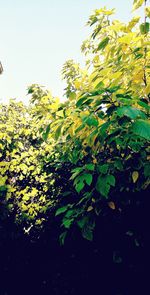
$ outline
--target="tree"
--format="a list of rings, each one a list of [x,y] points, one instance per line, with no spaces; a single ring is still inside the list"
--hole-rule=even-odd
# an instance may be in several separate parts
[[[67,100],[63,103],[39,86],[34,84],[27,90],[31,96],[31,102],[28,109],[21,105],[11,101],[9,106],[1,106],[4,113],[0,127],[1,133],[1,163],[2,175],[1,190],[6,202],[15,212],[17,220],[33,224],[41,224],[41,220],[49,218],[46,212],[50,215],[53,208],[56,212],[56,221],[61,219],[62,233],[60,239],[62,244],[68,232],[77,225],[80,229],[84,238],[92,241],[94,228],[97,219],[111,211],[120,215],[123,209],[130,206],[131,202],[136,202],[135,193],[147,191],[150,181],[149,149],[150,133],[149,113],[150,81],[150,67],[149,60],[150,54],[149,31],[149,24],[148,19],[150,15],[146,0],[136,0],[132,9],[136,9],[143,5],[145,12],[144,22],[138,17],[134,17],[127,25],[111,18],[115,11],[104,8],[95,11],[90,17],[88,23],[94,29],[89,39],[83,43],[82,50],[85,54],[86,60],[85,69],[81,69],[79,65],[69,61],[63,66],[63,75],[66,80],[66,89]]]
[[[71,195],[70,199],[66,198],[66,205],[63,198],[63,206],[57,209],[56,215],[63,214],[62,224],[66,230],[72,227],[75,223],[81,228],[83,236],[90,240],[92,239],[92,232],[95,225],[95,216],[101,214],[106,205],[113,210],[122,210],[123,203],[123,196],[127,193],[130,203],[131,194],[135,192],[147,189],[149,184],[149,142],[150,138],[149,107],[150,80],[149,69],[150,46],[149,39],[149,7],[146,6],[147,1],[134,1],[133,11],[145,4],[145,17],[144,22],[138,17],[133,17],[129,23],[125,24],[111,18],[115,10],[107,10],[105,7],[96,11],[89,18],[88,25],[94,26],[93,32],[88,41],[85,41],[82,46],[82,50],[87,58],[86,69],[82,71],[74,65],[69,63],[69,71],[66,63],[63,72],[67,82],[68,100],[65,104],[61,104],[58,110],[63,110],[55,121],[51,123],[51,132],[57,141],[57,161],[61,163],[63,162],[62,167],[66,162],[70,163],[71,174],[70,180],[74,189],[66,193]],[[66,231],[62,234],[61,238],[66,235]]]

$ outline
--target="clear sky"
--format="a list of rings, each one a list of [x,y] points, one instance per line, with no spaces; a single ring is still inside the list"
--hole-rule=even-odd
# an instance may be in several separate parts
[[[4,70],[3,74],[0,77],[0,99],[7,102],[7,99],[16,97],[19,100],[27,101],[26,91],[28,84],[37,83],[45,86],[51,91],[54,96],[62,97],[63,94],[64,84],[61,79],[61,72],[62,66],[67,59],[73,59],[78,62],[82,62],[83,57],[80,52],[80,47],[83,40],[87,38],[89,31],[85,25],[91,12],[95,9],[106,6],[108,8],[116,8],[116,17],[123,21],[127,21],[131,16],[132,0],[73,0],[0,0],[0,57]]]

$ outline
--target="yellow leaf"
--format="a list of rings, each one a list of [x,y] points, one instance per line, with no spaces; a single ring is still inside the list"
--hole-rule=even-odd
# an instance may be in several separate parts
[[[87,208],[87,212],[89,212],[93,210],[93,208],[94,207],[90,206]]]
[[[73,92],[69,95],[69,100],[73,100],[76,99],[76,94],[77,93]]]
[[[101,76],[106,76],[110,74],[111,70],[110,68],[105,68],[101,70],[100,73]]]
[[[96,202],[95,198],[92,198],[92,202],[95,203]]]
[[[137,16],[133,18],[129,23],[127,27],[127,29],[131,30],[135,25],[139,22],[140,18],[141,17]]]
[[[95,164],[97,164],[97,159],[95,157],[92,162]]]
[[[138,72],[132,76],[134,77],[132,79],[134,83],[135,81],[135,83],[140,81],[143,80],[143,71],[139,71],[141,72]]]
[[[150,84],[146,86],[148,87],[145,88],[145,93],[148,95],[150,92]]]
[[[130,44],[133,39],[134,34],[132,33],[128,33],[128,34],[124,36],[119,38],[118,41],[120,43]]]
[[[122,72],[118,72],[114,73],[110,75],[110,79],[115,79],[119,78],[122,74]]]
[[[139,175],[138,171],[134,171],[132,174],[132,177],[133,183],[136,183],[137,179],[138,181]]]
[[[78,90],[81,86],[81,82],[78,80],[77,79],[74,83],[75,86]]]
[[[96,9],[96,11],[95,9],[96,15],[102,14],[106,15],[110,15],[114,14],[115,10],[116,9],[107,10],[105,6],[104,7],[100,9]]]
[[[18,141],[18,146],[20,149],[24,149],[24,147],[23,143],[19,142]]]
[[[112,202],[108,202],[109,209],[110,208],[113,210],[117,209],[116,208],[115,203],[111,201]]]
[[[133,7],[132,11],[134,11],[139,8],[141,7],[145,0],[134,0]]]
[[[150,18],[150,6],[148,7],[146,7],[145,10],[146,16]]]
[[[7,176],[3,176],[5,177],[1,177],[0,182],[0,186],[1,186],[5,185],[7,178]]]

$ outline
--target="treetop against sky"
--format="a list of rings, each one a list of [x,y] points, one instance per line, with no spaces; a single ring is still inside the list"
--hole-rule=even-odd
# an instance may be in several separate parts
[[[0,57],[4,70],[3,74],[0,78],[0,98],[3,102],[15,97],[20,100],[28,101],[26,94],[27,86],[34,83],[38,83],[45,86],[52,91],[54,96],[62,97],[65,86],[61,79],[61,69],[66,60],[73,59],[78,62],[83,63],[83,57],[80,51],[82,41],[86,39],[89,33],[89,29],[85,25],[89,16],[93,10],[104,6],[104,4],[109,8],[116,8],[116,13],[115,18],[118,18],[122,21],[129,21],[131,14],[132,0],[121,1],[117,0],[112,1],[108,0],[88,0],[84,1],[76,0],[71,1],[67,0],[62,1],[58,0],[53,1],[45,0],[38,0],[40,1],[30,0],[23,1],[15,0],[14,1],[6,0],[1,3],[0,35],[1,39]]]

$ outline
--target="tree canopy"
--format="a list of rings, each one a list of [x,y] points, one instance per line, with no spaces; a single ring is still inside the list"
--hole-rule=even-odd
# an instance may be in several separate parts
[[[2,218],[7,218],[10,214],[14,215],[17,223],[22,224],[26,233],[33,227],[41,228],[51,215],[60,222],[62,230],[59,241],[63,244],[66,236],[76,225],[81,231],[83,237],[89,240],[93,240],[93,232],[97,218],[111,212],[121,215],[123,210],[134,200],[134,193],[147,190],[150,182],[149,146],[150,134],[149,114],[150,110],[149,102],[150,96],[150,41],[149,28],[150,8],[145,0],[134,0],[133,11],[142,6],[145,12],[144,20],[137,16],[133,17],[127,25],[113,18],[114,10],[109,10],[105,7],[97,10],[89,17],[88,25],[92,27],[92,32],[88,40],[84,41],[81,48],[86,60],[85,68],[83,69],[71,59],[64,64],[62,73],[66,83],[65,92],[67,99],[63,102],[53,96],[45,89],[37,85],[31,85],[28,90],[31,97],[29,107],[11,100],[8,105],[1,104],[0,114],[1,118],[0,127],[0,171],[1,175],[0,186]]]

